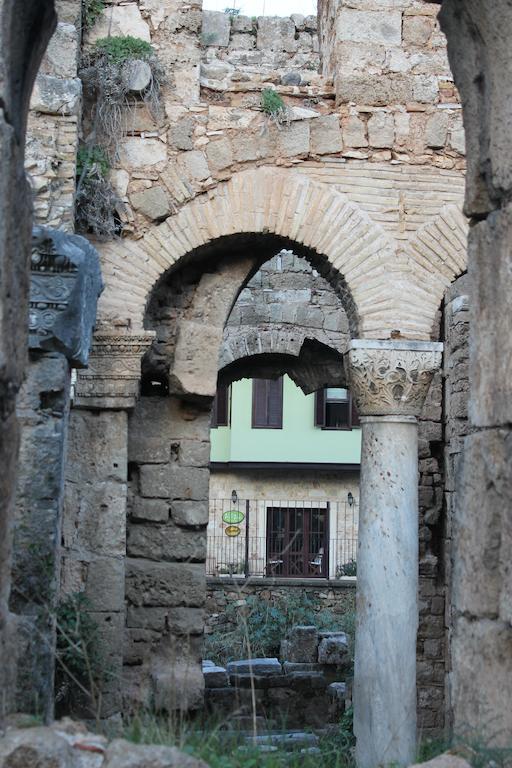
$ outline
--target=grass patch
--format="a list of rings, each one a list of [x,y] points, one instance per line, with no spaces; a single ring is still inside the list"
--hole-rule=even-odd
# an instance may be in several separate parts
[[[111,64],[121,65],[130,60],[141,60],[148,61],[155,55],[152,46],[146,41],[130,36],[110,36],[112,37],[102,38],[97,40],[94,47],[96,53],[98,57],[105,57]]]
[[[96,22],[104,12],[105,8],[104,0],[82,0],[82,11],[83,25],[85,29],[89,29],[93,27]]]
[[[287,751],[280,747],[270,752],[261,751],[235,731],[226,731],[226,723],[208,722],[201,729],[193,727],[190,723],[177,726],[172,721],[150,715],[134,717],[125,727],[123,737],[136,744],[160,744],[177,747],[184,752],[194,757],[202,759],[212,768],[280,768],[286,765],[295,768],[354,768],[352,752],[353,738],[351,733],[346,730],[348,721],[341,723],[338,730],[321,738],[319,745],[320,754],[305,754],[298,751]]]

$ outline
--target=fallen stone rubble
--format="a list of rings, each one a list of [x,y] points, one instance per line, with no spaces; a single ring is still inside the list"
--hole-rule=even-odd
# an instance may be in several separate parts
[[[47,727],[8,728],[0,739],[0,768],[38,768],[49,766],[53,768],[149,768],[207,768],[206,763],[182,752],[174,747],[155,745],[137,745],[119,738],[109,742],[105,737],[89,732],[83,724],[66,719]]]

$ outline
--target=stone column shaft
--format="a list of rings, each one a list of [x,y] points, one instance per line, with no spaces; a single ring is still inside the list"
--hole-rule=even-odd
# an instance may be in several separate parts
[[[366,754],[360,765],[370,766],[395,762],[408,765],[414,757],[416,741],[416,641],[418,622],[418,491],[417,424],[414,417],[362,417],[363,435],[360,502],[355,687],[357,714],[358,755]]]
[[[416,745],[416,640],[418,624],[418,456],[417,419],[435,371],[440,366],[442,345],[417,342],[388,342],[353,340],[348,357],[348,374],[361,418],[363,434],[361,468],[355,675],[354,684],[354,729],[357,740],[356,758],[359,768],[373,768],[386,764],[407,765],[414,761]]]

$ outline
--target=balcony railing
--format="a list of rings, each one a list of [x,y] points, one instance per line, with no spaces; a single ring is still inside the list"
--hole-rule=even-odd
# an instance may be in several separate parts
[[[232,499],[210,499],[210,520],[208,528],[207,571],[208,576],[250,576],[284,578],[337,578],[356,575],[358,519],[358,503],[356,499],[350,501],[328,500],[308,500],[240,499],[236,497]]]

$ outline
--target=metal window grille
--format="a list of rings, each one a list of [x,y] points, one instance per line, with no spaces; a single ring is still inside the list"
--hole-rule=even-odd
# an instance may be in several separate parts
[[[356,575],[358,520],[358,501],[309,500],[237,499],[235,503],[232,499],[210,499],[210,518],[208,528],[207,561],[207,575],[265,576],[280,578],[337,578]]]

